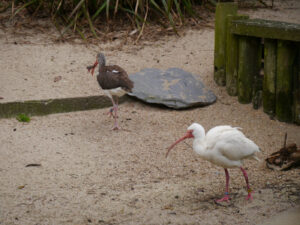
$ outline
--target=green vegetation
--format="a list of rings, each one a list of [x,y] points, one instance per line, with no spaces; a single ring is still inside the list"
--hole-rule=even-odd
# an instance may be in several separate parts
[[[26,123],[30,122],[31,118],[30,120],[30,117],[24,114],[20,114],[15,118],[20,122],[28,122]]]
[[[147,22],[152,21],[156,22],[166,27],[172,27],[176,33],[176,26],[181,26],[184,22],[184,18],[189,17],[197,18],[198,16],[194,9],[196,5],[201,5],[208,0],[201,0],[197,1],[191,0],[48,0],[15,0],[11,2],[12,19],[25,10],[34,16],[42,14],[44,16],[50,16],[53,22],[62,35],[70,29],[76,32],[84,39],[86,39],[84,26],[89,26],[89,31],[96,37],[102,32],[97,29],[98,23],[103,23],[110,24],[113,20],[125,21],[125,20],[132,24],[142,33],[144,27]]]

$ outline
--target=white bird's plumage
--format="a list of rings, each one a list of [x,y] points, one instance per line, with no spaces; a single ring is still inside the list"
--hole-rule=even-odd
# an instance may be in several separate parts
[[[127,93],[126,92],[126,91],[120,87],[117,88],[108,90],[103,90],[106,95],[111,99],[112,99],[112,96],[117,96],[119,97]]]
[[[229,125],[215,127],[210,130],[205,135],[205,130],[201,125],[197,123],[193,123],[190,127],[189,125],[186,135],[179,139],[169,147],[166,153],[166,158],[172,148],[176,145],[187,138],[194,138],[193,145],[193,150],[202,158],[216,165],[223,167],[225,172],[226,180],[226,187],[225,196],[217,201],[218,202],[229,201],[230,198],[228,193],[229,191],[229,175],[228,168],[239,167],[243,173],[246,182],[248,195],[245,200],[252,199],[252,190],[250,187],[246,170],[242,167],[244,159],[254,159],[259,160],[254,154],[260,151],[259,147],[252,141],[245,136],[240,130],[242,128],[227,126]]]
[[[194,137],[193,148],[196,153],[201,157],[215,164],[224,168],[241,167],[244,159],[254,159],[259,160],[255,155],[256,152],[260,152],[259,148],[254,142],[249,139],[239,130],[240,128],[228,126],[229,125],[215,127],[209,130],[206,135],[203,127],[200,124],[194,123],[189,127],[188,126],[188,131],[192,131]]]
[[[112,70],[113,73],[120,73],[120,71],[116,70]]]

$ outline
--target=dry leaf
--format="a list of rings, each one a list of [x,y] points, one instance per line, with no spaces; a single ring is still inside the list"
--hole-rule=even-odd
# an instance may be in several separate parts
[[[54,78],[54,82],[57,82],[61,80],[62,78],[62,76],[57,76]]]
[[[166,205],[166,207],[165,205],[163,209],[168,210],[173,210],[175,208],[171,205]]]

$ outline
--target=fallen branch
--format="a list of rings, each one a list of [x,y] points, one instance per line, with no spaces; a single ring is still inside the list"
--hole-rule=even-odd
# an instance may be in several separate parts
[[[300,150],[295,143],[294,143],[287,145],[286,144],[287,137],[287,133],[285,133],[284,144],[282,148],[280,150],[273,153],[265,160],[268,168],[276,170],[288,170],[294,167],[300,166]]]

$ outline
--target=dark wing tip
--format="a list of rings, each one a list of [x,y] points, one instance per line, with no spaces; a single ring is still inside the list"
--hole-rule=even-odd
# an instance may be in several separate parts
[[[132,92],[132,90],[134,87],[134,82],[133,81],[129,79],[129,76],[128,79],[128,88],[127,86],[128,92]]]

